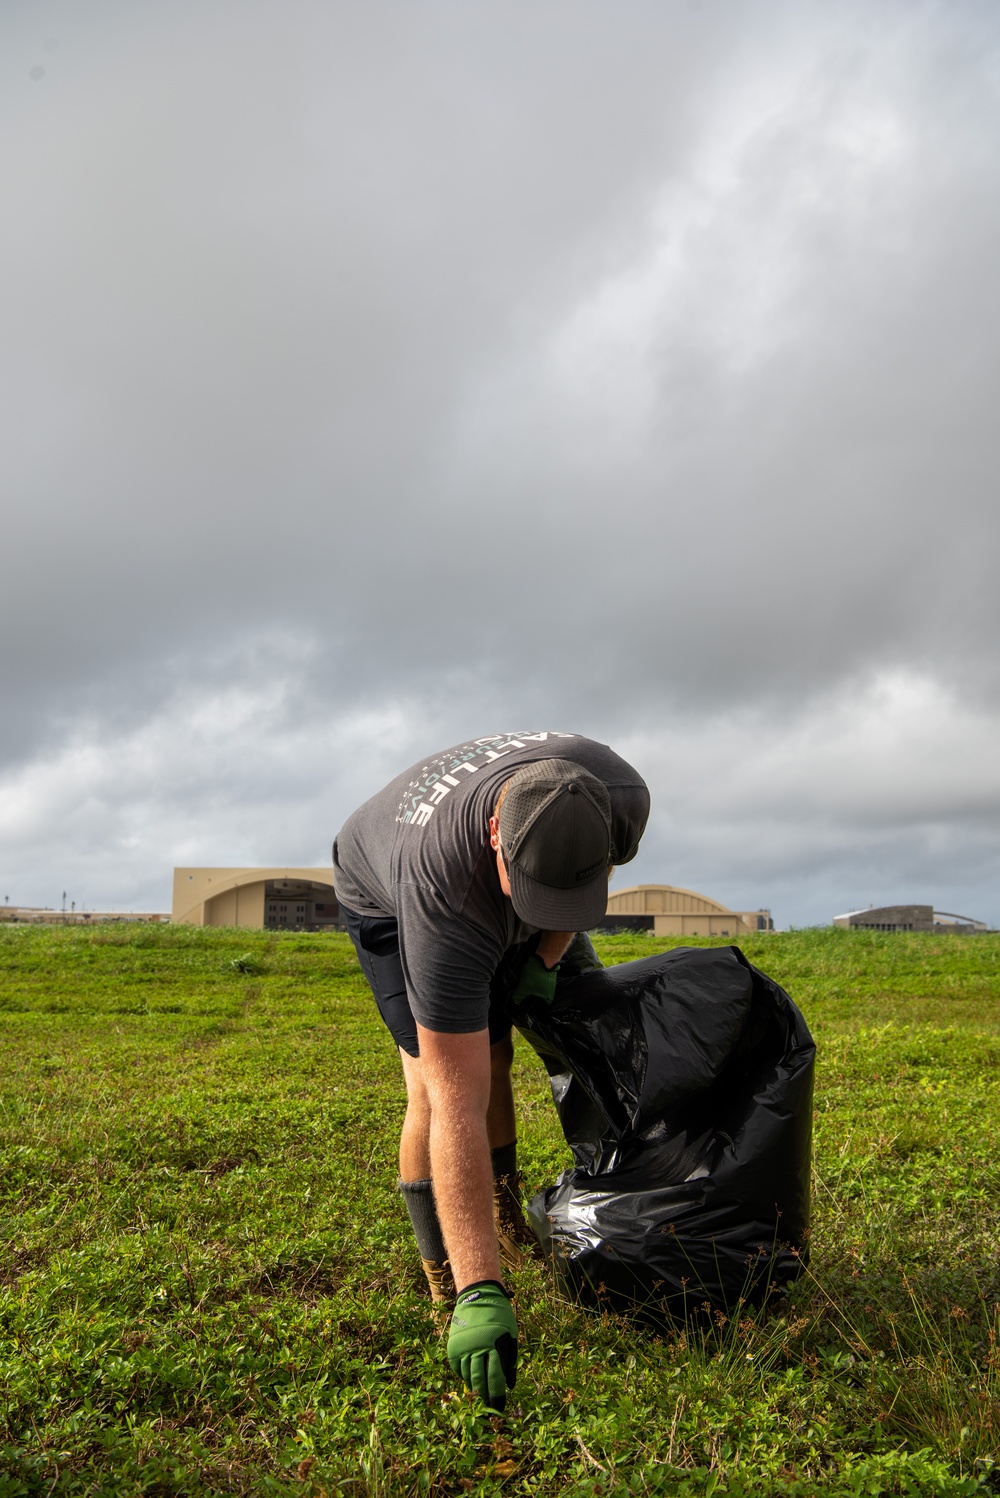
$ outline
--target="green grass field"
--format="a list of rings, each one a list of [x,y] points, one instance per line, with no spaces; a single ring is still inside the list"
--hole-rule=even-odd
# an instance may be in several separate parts
[[[969,1494],[1000,1489],[1000,1085],[1000,940],[813,930],[752,938],[744,950],[800,1003],[819,1043],[814,1228],[810,1269],[778,1311],[662,1338],[564,1304],[540,1270],[526,1271],[517,1287],[523,1350],[518,1384],[506,1417],[489,1417],[456,1387],[435,1333],[394,1177],[403,1099],[397,1063],[345,937],[121,926],[82,930],[0,926],[0,1015],[4,1060],[0,1146],[4,1223],[0,1310],[0,1498],[20,1494],[619,1494]],[[522,1160],[531,1190],[569,1163],[540,1063],[520,1044],[517,1065]],[[653,938],[609,937],[598,944],[607,963],[663,949]]]

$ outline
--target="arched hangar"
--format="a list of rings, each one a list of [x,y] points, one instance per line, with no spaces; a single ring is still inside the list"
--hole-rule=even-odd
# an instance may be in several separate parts
[[[611,930],[646,930],[658,935],[740,936],[748,933],[774,930],[770,911],[766,909],[739,912],[731,910],[716,900],[685,888],[663,884],[645,884],[612,891],[609,896],[607,914],[601,928]]]
[[[970,917],[936,910],[930,904],[899,904],[885,907],[871,907],[845,913],[834,918],[833,925],[856,929],[865,929],[886,932],[906,932],[917,931],[956,934],[983,932],[989,929],[985,923]]]
[[[340,913],[333,887],[333,868],[187,868],[174,868],[172,922],[204,926],[233,926],[279,930],[319,930],[340,928]]]

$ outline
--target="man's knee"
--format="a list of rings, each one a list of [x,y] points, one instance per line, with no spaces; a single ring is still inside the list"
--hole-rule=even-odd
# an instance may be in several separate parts
[[[430,1105],[421,1064],[418,1057],[412,1057],[400,1047],[400,1053],[407,1095],[408,1108],[413,1113],[430,1112]]]

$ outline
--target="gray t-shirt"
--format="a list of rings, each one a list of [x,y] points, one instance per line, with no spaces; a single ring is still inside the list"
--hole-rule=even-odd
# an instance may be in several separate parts
[[[505,952],[538,930],[522,922],[501,890],[487,826],[502,784],[523,764],[546,758],[566,758],[579,764],[607,785],[612,807],[612,862],[622,864],[634,857],[649,814],[649,790],[637,772],[608,747],[578,735],[547,732],[500,733],[455,746],[409,768],[352,814],[333,844],[334,882],[339,902],[360,914],[395,917],[398,923],[402,963],[411,1009],[419,1023],[435,1032],[468,1033],[486,1028],[491,980]]]

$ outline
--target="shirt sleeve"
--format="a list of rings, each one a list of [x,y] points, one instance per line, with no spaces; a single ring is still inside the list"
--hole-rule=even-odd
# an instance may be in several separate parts
[[[416,884],[397,885],[397,917],[399,924],[401,959],[410,1007],[417,1021],[428,1030],[447,1033],[471,1033],[487,1029],[491,981],[503,954],[503,941],[499,931],[493,933],[456,914],[435,890]]]

